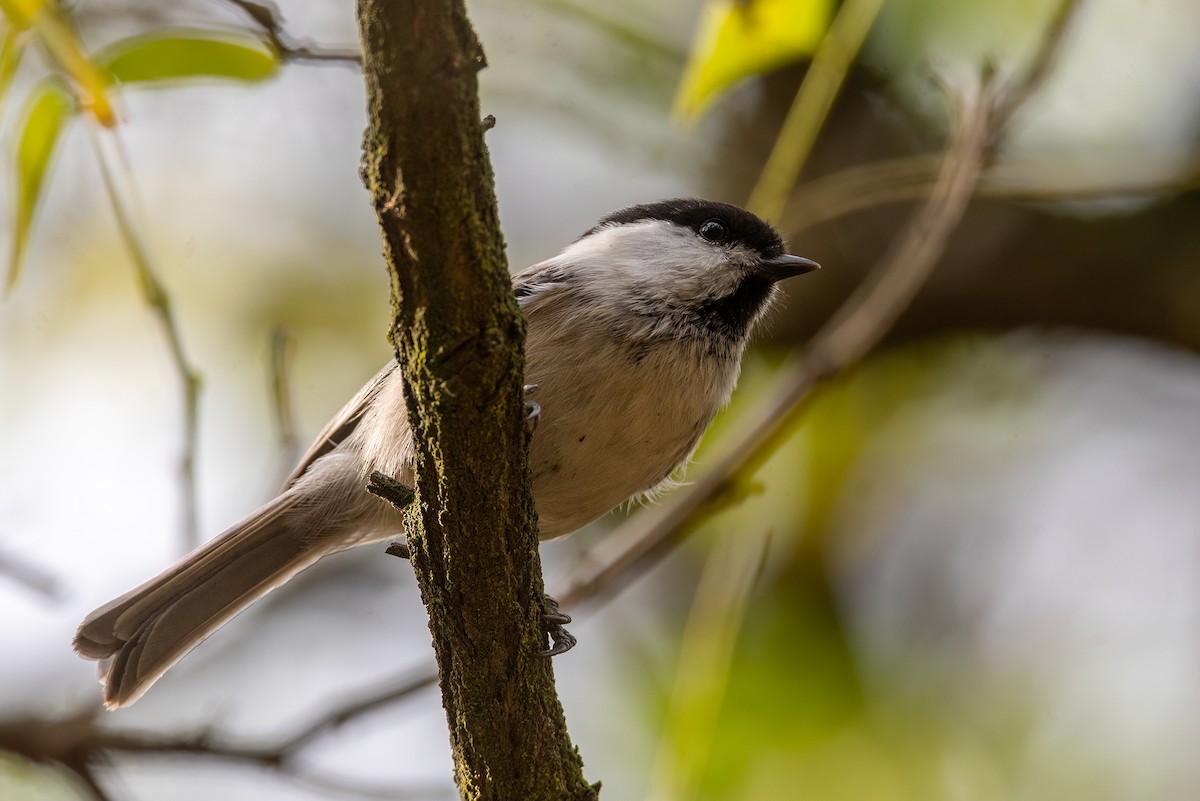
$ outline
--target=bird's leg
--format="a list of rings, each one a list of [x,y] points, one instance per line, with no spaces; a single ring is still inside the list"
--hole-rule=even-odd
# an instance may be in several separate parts
[[[546,631],[551,641],[551,647],[539,653],[545,657],[553,657],[567,652],[577,644],[577,639],[565,629],[564,625],[572,622],[572,618],[568,615],[561,612],[557,601],[549,595],[543,595],[543,605],[542,620]]]
[[[415,493],[414,489],[379,471],[375,471],[370,475],[366,491],[385,500],[399,511],[403,511],[415,500]],[[410,552],[406,542],[397,541],[390,544],[385,553],[405,559],[410,559]]]
[[[541,408],[537,402],[530,400],[528,396],[537,390],[537,384],[524,385],[524,390],[526,397],[525,403],[526,411],[525,423],[528,431],[532,434],[536,429],[540,418]]]

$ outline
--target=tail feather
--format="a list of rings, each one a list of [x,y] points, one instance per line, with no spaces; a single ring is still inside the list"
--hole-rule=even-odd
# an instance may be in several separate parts
[[[73,645],[83,657],[100,660],[100,679],[105,688],[105,705],[111,709],[127,705],[138,699],[163,673],[203,640],[259,598],[316,561],[328,551],[328,540],[289,526],[295,495],[287,492],[165,572],[91,613],[80,626]]]

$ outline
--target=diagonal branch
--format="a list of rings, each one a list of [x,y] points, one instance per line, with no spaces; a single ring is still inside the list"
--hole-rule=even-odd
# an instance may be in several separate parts
[[[362,55],[357,51],[329,49],[318,46],[310,42],[294,39],[285,29],[282,17],[277,7],[268,2],[255,2],[255,0],[224,0],[224,2],[237,8],[254,22],[262,31],[267,41],[285,62],[326,62],[341,63],[353,66],[362,66]]]
[[[156,732],[123,731],[102,726],[94,710],[87,711],[57,719],[26,718],[0,721],[0,751],[16,754],[36,763],[56,765],[73,776],[94,801],[107,801],[110,797],[96,775],[96,769],[107,765],[113,756],[163,758],[216,761],[273,770],[284,778],[344,795],[398,799],[427,799],[445,797],[447,786],[369,786],[348,777],[315,772],[301,764],[300,752],[309,745],[315,735],[329,731],[329,718],[323,718],[293,737],[273,743],[249,745],[229,741],[205,731],[181,735]]]

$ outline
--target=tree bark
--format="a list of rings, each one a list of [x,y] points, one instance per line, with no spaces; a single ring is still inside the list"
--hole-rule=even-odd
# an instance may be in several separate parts
[[[528,438],[523,421],[523,323],[511,289],[477,96],[477,72],[486,65],[483,52],[460,0],[358,0],[369,116],[362,171],[380,221],[391,280],[394,322],[391,334],[403,371],[415,444],[416,498],[406,522],[412,562],[429,616],[459,790],[464,799],[595,799],[599,790],[583,779],[581,758],[570,743],[549,660],[538,655],[546,643],[541,618],[542,581],[528,463]]]

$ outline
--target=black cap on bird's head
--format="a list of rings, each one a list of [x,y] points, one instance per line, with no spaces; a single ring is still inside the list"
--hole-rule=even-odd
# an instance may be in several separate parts
[[[731,204],[694,198],[664,200],[654,203],[631,206],[608,215],[585,233],[584,237],[604,228],[647,220],[662,220],[693,231],[698,237],[713,245],[740,245],[756,253],[768,268],[766,272],[778,280],[820,269],[816,262],[786,253],[782,237],[772,225],[751,212]]]
[[[625,293],[614,293],[613,302],[625,299],[642,316],[659,319],[670,324],[655,327],[663,331],[696,331],[700,336],[718,334],[722,339],[743,340],[775,295],[775,284],[783,279],[817,270],[820,266],[808,259],[788,254],[778,230],[755,214],[733,205],[699,198],[665,200],[621,209],[602,218],[567,250],[592,266],[588,272],[599,285],[627,287]]]

